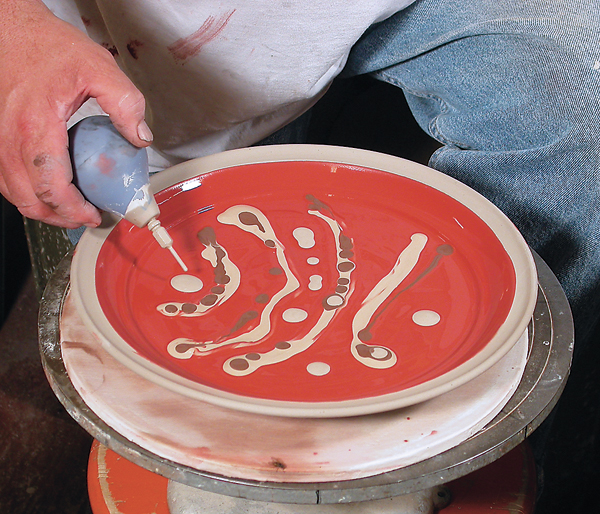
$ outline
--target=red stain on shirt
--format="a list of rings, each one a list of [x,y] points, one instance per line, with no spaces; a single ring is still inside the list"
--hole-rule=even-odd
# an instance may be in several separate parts
[[[215,39],[224,29],[235,11],[235,9],[222,15],[218,19],[211,15],[197,31],[186,37],[179,39],[167,48],[177,62],[183,63],[190,58],[198,54],[204,45]]]

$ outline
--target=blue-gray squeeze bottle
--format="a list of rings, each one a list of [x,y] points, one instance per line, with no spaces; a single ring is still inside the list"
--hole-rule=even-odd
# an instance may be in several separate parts
[[[109,211],[129,221],[140,228],[147,226],[161,247],[169,250],[184,271],[189,270],[173,247],[173,241],[166,230],[157,219],[160,210],[149,188],[149,173],[147,153],[145,149],[136,147],[126,140],[113,125],[108,116],[99,115],[85,118],[69,129],[69,145],[75,184],[87,200],[101,210]]]

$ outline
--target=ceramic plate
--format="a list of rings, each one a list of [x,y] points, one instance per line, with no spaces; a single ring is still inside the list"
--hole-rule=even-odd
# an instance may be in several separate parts
[[[471,189],[429,168],[394,157],[352,149],[295,145],[238,150],[184,163],[152,177],[161,213],[160,219],[173,238],[175,247],[190,269],[185,274],[167,250],[160,249],[148,231],[122,221],[108,227],[86,231],[77,248],[71,273],[74,298],[82,319],[115,358],[153,382],[191,397],[246,411],[298,417],[330,417],[367,414],[408,406],[444,393],[477,376],[501,358],[523,334],[531,318],[537,294],[536,270],[530,251],[517,230],[499,210]]]

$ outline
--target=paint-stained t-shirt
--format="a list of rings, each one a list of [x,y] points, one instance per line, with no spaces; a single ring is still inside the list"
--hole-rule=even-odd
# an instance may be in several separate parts
[[[300,0],[43,0],[54,14],[83,30],[94,40],[109,50],[122,68],[147,98],[147,118],[155,137],[153,147],[171,163],[255,143],[302,114],[322,96],[333,79],[342,70],[352,46],[371,25],[383,20],[409,5],[415,0],[331,0],[325,2]]]

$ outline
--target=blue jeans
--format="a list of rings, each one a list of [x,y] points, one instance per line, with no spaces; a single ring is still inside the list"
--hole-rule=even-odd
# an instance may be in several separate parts
[[[464,182],[483,194],[504,211],[518,227],[528,242],[550,266],[559,279],[571,303],[575,317],[578,346],[584,345],[598,316],[600,295],[600,139],[598,118],[600,103],[600,4],[595,0],[418,0],[412,6],[370,29],[354,47],[344,73],[348,76],[370,73],[379,79],[402,88],[419,126],[444,145],[430,159],[431,166]]]
[[[473,187],[502,209],[515,223],[528,242],[554,270],[570,301],[575,321],[576,338],[573,370],[563,400],[548,421],[534,434],[534,452],[541,472],[549,449],[561,448],[552,456],[554,472],[545,493],[555,492],[541,501],[544,512],[562,512],[556,489],[563,487],[573,508],[577,490],[585,489],[597,467],[592,456],[597,447],[594,434],[600,428],[599,390],[596,366],[599,351],[590,342],[599,335],[597,323],[600,306],[600,104],[600,3],[595,0],[418,0],[407,9],[371,28],[353,48],[344,75],[368,74],[401,88],[419,125],[443,145],[430,159],[431,166]],[[566,484],[579,474],[580,488]]]

